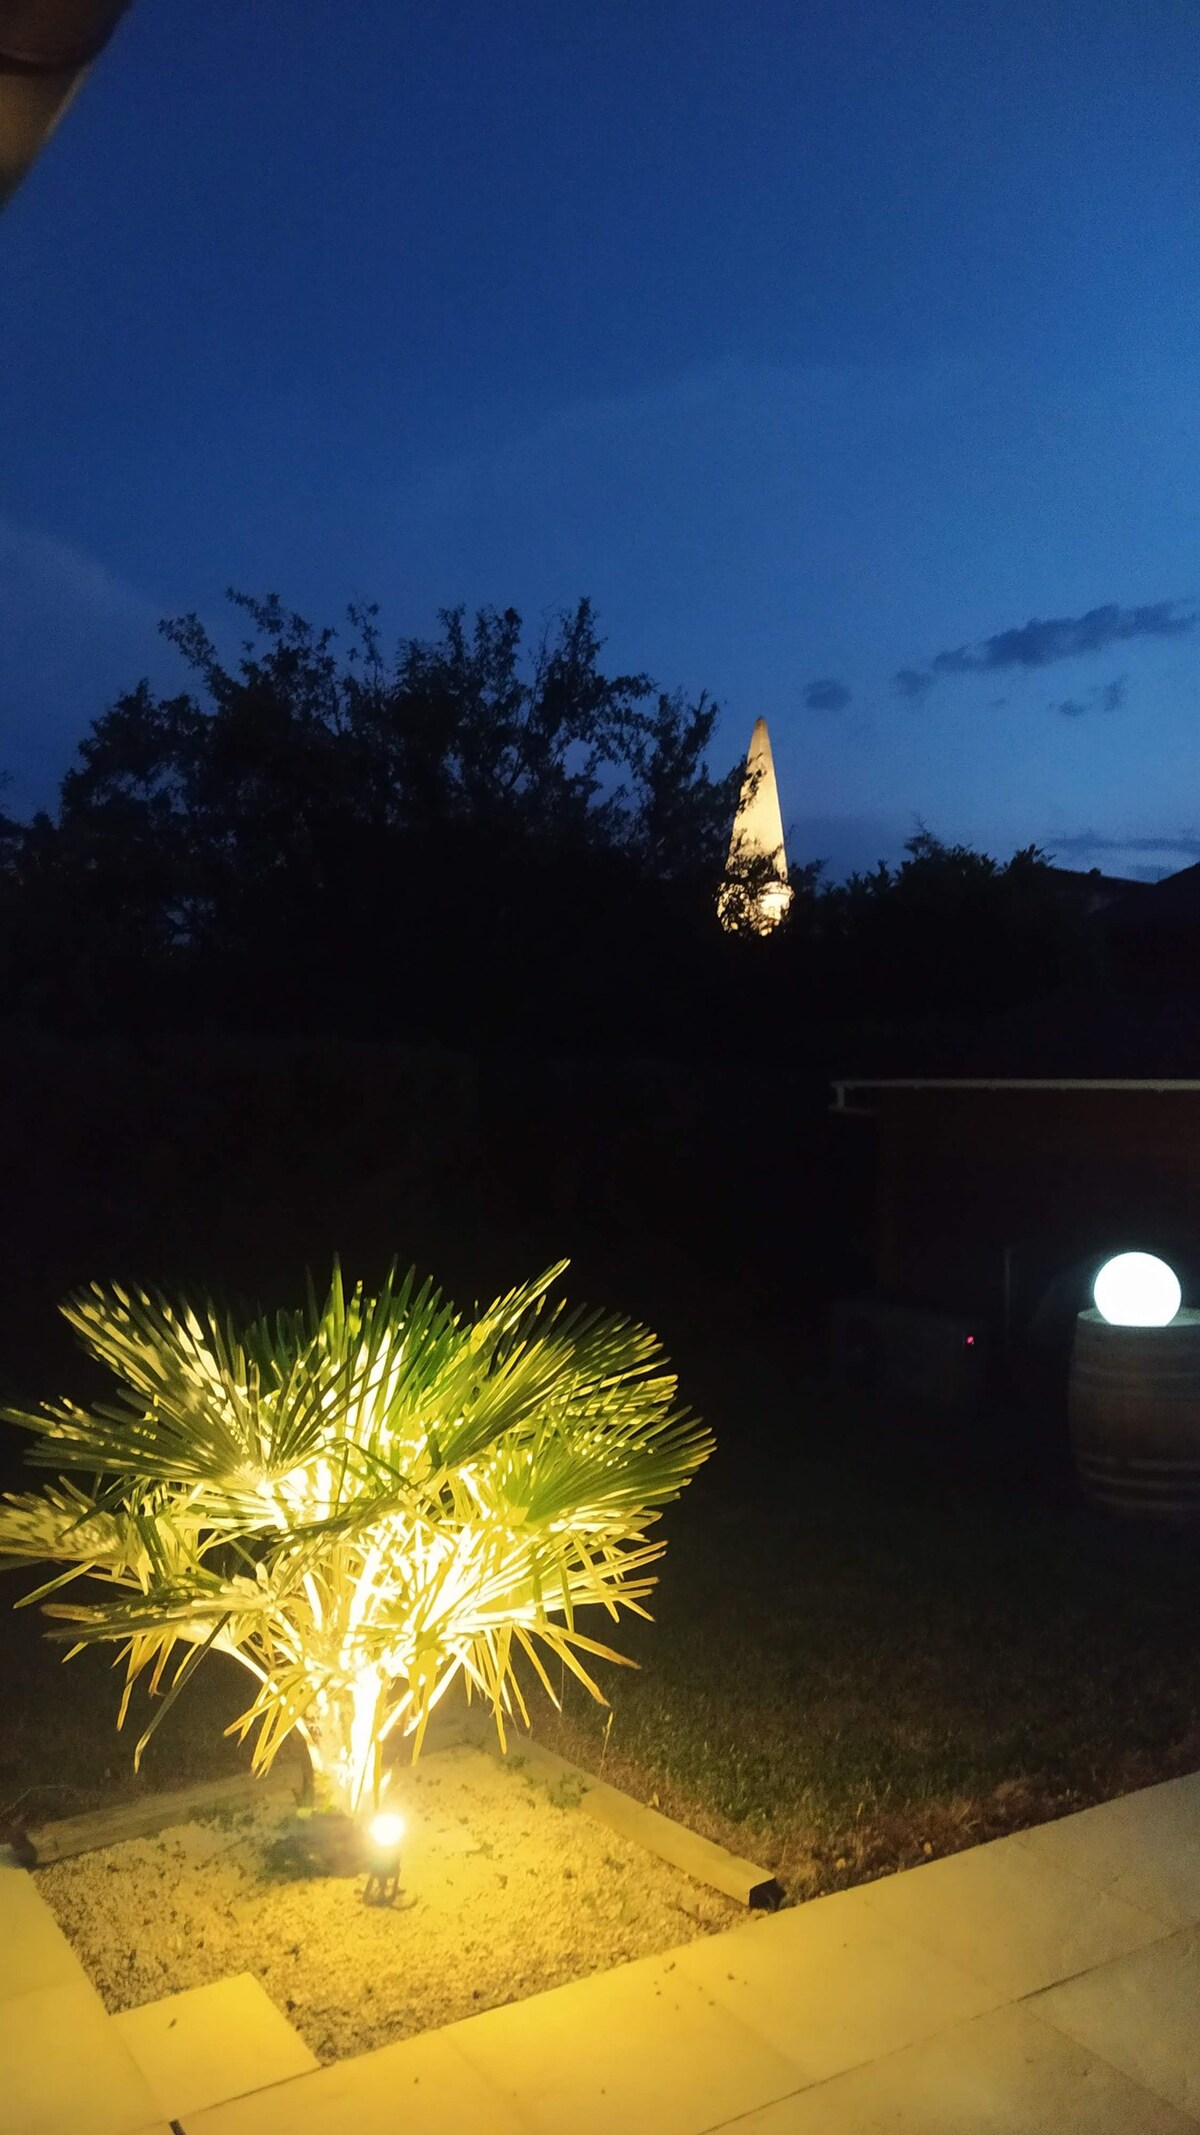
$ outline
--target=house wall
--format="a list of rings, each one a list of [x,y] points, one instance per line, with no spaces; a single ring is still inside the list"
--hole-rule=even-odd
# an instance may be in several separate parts
[[[854,1094],[878,1111],[878,1184],[874,1232],[876,1269],[881,1288],[900,1299],[989,1316],[999,1331],[1003,1314],[1005,1247],[1009,1252],[1012,1327],[1018,1339],[1043,1304],[1049,1287],[1077,1262],[1128,1246],[1160,1251],[1175,1263],[1197,1303],[1200,1278],[1200,1092],[963,1090],[879,1091]]]

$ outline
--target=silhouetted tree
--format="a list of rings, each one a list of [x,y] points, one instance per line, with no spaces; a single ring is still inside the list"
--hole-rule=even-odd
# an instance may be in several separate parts
[[[931,1015],[969,1020],[1040,996],[1069,980],[1100,973],[1101,940],[1077,901],[1067,896],[1047,853],[1031,844],[1003,863],[961,844],[946,845],[922,826],[905,845],[906,858],[895,870],[882,863],[820,893],[810,924],[821,945],[828,993],[844,1012],[884,1016],[897,1021]]]
[[[144,1000],[148,1014],[384,1028],[475,1042],[498,1024],[523,1031],[565,1015],[564,1033],[662,1015],[672,993],[671,951],[684,907],[711,909],[738,789],[739,770],[714,779],[707,763],[718,707],[659,691],[645,674],[605,676],[590,602],[560,616],[525,661],[518,612],[442,610],[440,639],[407,639],[386,656],[374,607],[352,609],[348,643],[285,609],[279,599],[230,595],[254,626],[236,662],[227,664],[195,615],[162,626],[197,678],[193,690],[160,697],[143,681],[93,723],[63,784],[58,819],[29,825],[10,851],[6,882],[23,915],[7,932],[11,974],[41,999],[30,965],[65,976],[78,1013],[97,1014],[95,972],[112,1002]]]
[[[825,884],[819,860],[793,867],[790,914],[768,937],[723,935],[715,911],[743,771],[714,778],[708,767],[718,706],[661,691],[645,674],[605,675],[591,603],[560,615],[526,657],[517,611],[443,609],[440,637],[384,648],[375,607],[352,607],[347,640],[288,611],[278,599],[229,596],[253,627],[236,662],[226,662],[195,615],[162,626],[193,672],[194,688],[160,696],[142,681],[92,724],[63,783],[57,820],[0,821],[0,980],[10,1007],[71,1028],[165,1021],[403,1036],[471,1047],[755,1055],[790,1045],[816,1077],[849,1023],[980,1018],[1099,968],[1098,932],[1033,845],[1004,862],[917,830],[901,863]]]
[[[705,762],[718,708],[703,694],[693,706],[657,690],[646,675],[603,676],[591,604],[585,599],[543,636],[527,679],[522,673],[521,618],[515,610],[480,610],[469,633],[462,608],[442,611],[440,641],[403,640],[392,661],[383,654],[375,608],[350,609],[354,638],[341,658],[333,629],[317,630],[278,601],[230,593],[256,626],[235,669],[227,668],[195,615],[163,626],[199,679],[202,694],[157,699],[144,682],[94,723],[61,790],[63,824],[117,810],[122,833],[133,809],[181,875],[189,853],[199,868],[195,883],[181,883],[185,900],[235,872],[268,873],[319,860],[331,829],[517,836],[548,848],[622,851],[663,880],[720,867],[738,774],[714,781]]]

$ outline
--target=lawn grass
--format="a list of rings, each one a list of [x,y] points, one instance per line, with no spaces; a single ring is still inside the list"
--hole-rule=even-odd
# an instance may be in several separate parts
[[[861,1409],[822,1389],[785,1334],[693,1353],[684,1384],[715,1426],[720,1454],[668,1516],[669,1547],[650,1625],[631,1618],[608,1632],[640,1669],[601,1668],[612,1719],[568,1679],[563,1715],[538,1699],[534,1731],[550,1746],[773,1870],[798,1898],[836,1889],[1200,1765],[1200,1541],[1185,1534],[1106,1521],[1077,1505],[1050,1425],[1008,1418],[977,1432],[922,1433],[919,1421]],[[4,1612],[0,1648],[0,1809],[24,1793],[38,1816],[71,1813],[130,1791],[134,1729],[113,1733],[118,1687],[102,1656],[86,1654],[62,1672],[30,1615]],[[206,1663],[150,1746],[143,1785],[164,1786],[244,1767],[246,1755],[219,1732],[246,1700],[241,1670],[221,1658]]]
[[[988,1426],[921,1433],[920,1420],[864,1411],[810,1381],[790,1389],[791,1431],[744,1432],[720,1395],[709,1407],[730,1461],[718,1458],[672,1512],[653,1624],[632,1624],[616,1642],[641,1668],[602,1672],[612,1719],[569,1684],[561,1718],[542,1700],[534,1728],[552,1747],[661,1808],[772,1869],[797,1897],[832,1891],[1200,1765],[1200,1536],[1093,1516],[1078,1503],[1054,1422],[1002,1417]]]

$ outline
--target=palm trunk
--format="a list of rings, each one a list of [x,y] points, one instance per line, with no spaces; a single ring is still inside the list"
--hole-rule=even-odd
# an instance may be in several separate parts
[[[307,1729],[316,1805],[354,1816],[372,1803],[377,1792],[376,1765],[376,1723],[382,1684],[375,1670],[364,1670],[352,1683],[322,1693],[309,1716]]]

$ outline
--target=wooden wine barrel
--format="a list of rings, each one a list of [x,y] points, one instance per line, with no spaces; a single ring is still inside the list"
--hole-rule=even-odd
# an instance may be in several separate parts
[[[1200,1521],[1200,1310],[1183,1308],[1168,1326],[1150,1327],[1111,1325],[1094,1308],[1080,1313],[1076,1320],[1068,1393],[1068,1419],[1075,1461],[1087,1500],[1101,1509],[1141,1518]]]

